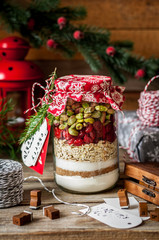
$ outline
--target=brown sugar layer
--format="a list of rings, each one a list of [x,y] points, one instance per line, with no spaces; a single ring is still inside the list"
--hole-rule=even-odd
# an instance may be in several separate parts
[[[118,163],[115,164],[106,168],[101,169],[93,171],[82,171],[84,172],[75,171],[65,170],[61,168],[57,167],[56,168],[56,174],[64,176],[80,176],[84,178],[87,178],[100,175],[111,172],[112,171],[118,168]]]

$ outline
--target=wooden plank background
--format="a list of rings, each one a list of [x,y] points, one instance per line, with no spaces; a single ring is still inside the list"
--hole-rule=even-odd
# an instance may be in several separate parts
[[[79,23],[85,23],[89,25],[93,25],[106,28],[111,32],[111,41],[124,40],[128,40],[133,41],[134,45],[134,53],[143,56],[147,58],[152,56],[159,57],[159,44],[158,46],[159,38],[159,0],[152,0],[133,0],[129,1],[125,0],[81,0],[77,1],[71,0],[61,0],[61,6],[84,6],[87,10],[87,18]],[[39,49],[31,49],[28,54],[26,59],[34,61],[40,66],[43,71],[46,79],[54,69],[54,67],[58,67],[58,76],[69,74],[96,74],[91,71],[89,67],[85,62],[80,54],[76,54],[73,60],[66,59],[60,55],[52,51],[51,52],[44,46]],[[126,87],[126,91],[132,94],[136,91],[142,91],[145,85],[145,83],[128,76],[128,81],[125,85]],[[104,75],[110,74],[105,67],[97,74]],[[1,29],[0,34],[0,40],[8,35],[8,33]],[[134,95],[135,107],[137,106],[137,100],[138,94]],[[154,84],[155,88],[159,85],[158,83]],[[131,96],[128,101],[133,98]],[[21,1],[19,0],[19,4]]]

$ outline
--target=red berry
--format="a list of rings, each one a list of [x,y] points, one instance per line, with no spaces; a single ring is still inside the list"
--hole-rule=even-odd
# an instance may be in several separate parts
[[[96,143],[100,142],[99,141],[96,137],[93,142]]]
[[[94,129],[97,131],[102,131],[102,127],[103,127],[102,123],[99,121],[95,121],[93,124]]]
[[[30,18],[27,24],[27,26],[29,30],[33,30],[35,25],[35,20],[32,18]]]
[[[50,48],[56,48],[57,47],[57,43],[52,39],[48,39],[46,45]]]
[[[109,133],[113,131],[113,127],[112,123],[108,123],[105,127],[106,134],[107,133]]]
[[[95,139],[96,135],[94,130],[92,130],[89,134],[89,135],[93,141]]]
[[[65,17],[59,17],[57,21],[58,24],[60,29],[63,29],[61,28],[65,27],[67,21]]]
[[[67,140],[69,140],[73,137],[69,134],[68,129],[67,129],[63,131],[63,137]]]
[[[93,129],[93,128],[92,124],[91,124],[87,126],[85,130],[86,133],[90,133]]]
[[[88,144],[93,142],[91,138],[86,134],[84,137],[84,142]]]
[[[139,79],[139,78],[143,78],[145,75],[145,71],[142,69],[140,69],[136,72],[135,77]]]
[[[107,46],[106,53],[106,54],[113,57],[115,55],[116,51],[114,47],[113,46],[109,46],[108,48]]]
[[[72,138],[66,142],[70,145],[74,143],[75,139],[73,138]]]
[[[54,134],[56,138],[60,139],[61,137],[61,130],[57,127],[55,127],[54,130]]]
[[[106,129],[104,125],[103,127],[102,133],[103,135],[103,140],[107,139],[106,138]]]
[[[80,129],[78,136],[79,138],[83,138],[85,134],[85,130],[83,128],[81,131]]]
[[[116,138],[116,136],[114,132],[112,133],[110,133],[106,135],[106,140],[112,143],[112,141],[113,143]]]
[[[84,38],[84,33],[79,30],[76,30],[73,34],[74,39],[79,40],[83,38]]]
[[[83,144],[83,140],[81,139],[75,139],[74,141],[74,145],[77,146],[81,146]]]

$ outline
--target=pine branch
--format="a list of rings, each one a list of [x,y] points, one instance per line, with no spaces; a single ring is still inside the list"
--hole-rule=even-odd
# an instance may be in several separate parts
[[[85,8],[81,6],[75,8],[69,7],[57,8],[54,12],[54,14],[58,17],[63,16],[67,17],[68,20],[81,20],[85,18],[87,14],[87,12]]]
[[[20,145],[21,144],[34,135],[36,131],[38,131],[46,116],[48,118],[51,124],[52,124],[53,120],[54,120],[54,116],[48,113],[49,104],[43,103],[43,105],[39,107],[35,115],[30,116],[30,118],[26,120],[26,127],[24,131],[21,135],[19,141]],[[50,86],[49,90],[53,90],[54,88],[54,82],[57,77],[56,72],[56,67],[54,71],[50,76],[50,79],[48,79],[48,85]]]
[[[3,154],[5,154],[9,155],[12,159],[16,159],[17,157],[18,152],[19,154],[19,149],[17,145],[17,139],[16,135],[14,135],[7,124],[8,123],[7,118],[7,114],[11,111],[13,110],[13,106],[12,101],[11,99],[7,101],[5,100],[7,99],[1,99],[0,102],[1,107],[0,116],[0,155],[1,158]]]
[[[48,1],[40,0],[32,0],[31,4],[30,5],[30,9],[36,9],[36,11],[41,12],[47,12],[52,11],[52,10],[57,8],[59,4],[59,0],[46,0]]]
[[[46,105],[44,105],[38,109],[37,114],[33,115],[27,120],[26,125],[27,127],[22,134],[19,141],[20,143],[21,144],[26,141],[26,140],[34,135],[37,130],[39,130],[39,129],[45,118],[47,114],[48,106],[48,105],[44,104]]]
[[[133,43],[129,41],[125,40],[127,41],[119,41],[111,42],[110,45],[112,45],[116,47],[129,50],[129,51],[133,49]]]
[[[99,59],[97,54],[94,52],[92,50],[89,46],[85,46],[77,44],[77,46],[76,44],[77,48],[81,54],[82,54],[85,59],[85,60],[90,66],[93,71],[96,72],[101,68],[102,68],[102,65]]]
[[[109,61],[108,63],[107,61],[107,69],[108,69],[113,80],[117,83],[122,83],[122,84],[126,82],[126,78],[118,69],[118,68]],[[104,57],[103,60],[105,60]]]
[[[2,7],[0,11],[1,19],[1,27],[3,27],[8,26],[6,27],[10,30],[8,31],[20,31],[21,24],[22,25],[26,25],[28,19],[30,15],[29,16],[29,12],[22,8],[17,5],[10,4],[6,2],[4,2]]]
[[[16,31],[29,40],[32,45],[37,48],[46,44],[48,39],[53,39],[58,44],[56,49],[52,50],[62,53],[66,57],[73,57],[77,50],[84,56],[85,61],[89,64],[91,69],[96,72],[101,68],[103,63],[109,68],[113,75],[117,74],[118,75],[114,78],[123,83],[126,79],[123,75],[123,70],[135,76],[138,69],[145,69],[144,81],[159,73],[158,65],[159,60],[152,58],[146,59],[136,56],[130,52],[133,48],[133,43],[129,41],[122,41],[110,42],[110,32],[106,29],[85,25],[74,25],[72,21],[84,19],[87,13],[85,7],[77,7],[73,8],[69,6],[67,7],[59,7],[60,0],[33,0],[27,2],[27,6],[23,7],[15,3],[17,1],[7,0],[0,0],[0,26],[10,31]],[[114,46],[116,52],[114,57],[107,55],[106,50],[109,46]],[[59,17],[66,17],[66,25],[61,29],[58,24],[57,21]],[[84,38],[80,39],[75,39],[73,34],[77,30],[84,32]],[[36,23],[30,29],[28,26],[28,22],[31,18]]]

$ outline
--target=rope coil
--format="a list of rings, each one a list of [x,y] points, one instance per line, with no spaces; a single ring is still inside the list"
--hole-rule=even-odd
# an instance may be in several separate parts
[[[0,208],[4,208],[14,206],[19,204],[23,199],[23,174],[22,165],[18,162],[11,160],[4,159],[0,159]]]
[[[137,110],[137,114],[143,125],[151,126],[155,126],[158,127],[159,125],[159,90],[155,91],[147,91],[148,86],[152,83],[151,82],[158,78],[159,78],[159,74],[151,79],[150,80],[145,87],[144,91],[140,93],[140,99],[138,100],[139,104],[139,109]]]

